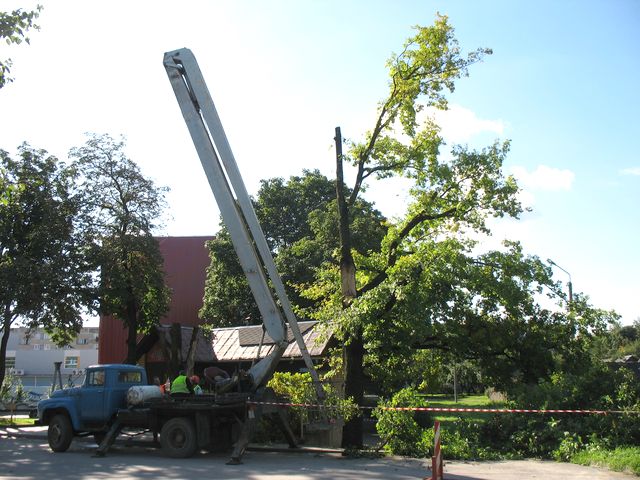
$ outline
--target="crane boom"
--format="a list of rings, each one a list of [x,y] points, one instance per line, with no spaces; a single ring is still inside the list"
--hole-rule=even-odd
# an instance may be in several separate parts
[[[269,355],[254,365],[249,372],[253,377],[256,387],[266,383],[272,374],[287,345],[285,324],[281,311],[276,302],[277,298],[314,382],[319,399],[324,399],[324,394],[310,356],[264,235],[259,223],[213,101],[194,55],[189,49],[185,48],[165,53],[163,62],[189,131],[235,249],[262,317],[266,331],[275,343],[275,348]],[[267,274],[275,291],[276,298],[267,281]]]

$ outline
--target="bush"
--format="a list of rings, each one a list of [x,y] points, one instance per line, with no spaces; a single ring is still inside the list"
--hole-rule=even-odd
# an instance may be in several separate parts
[[[616,471],[631,472],[640,475],[640,447],[627,446],[625,447],[620,447],[610,450],[598,447],[589,446],[573,455],[570,460],[574,463],[584,465],[603,466]]]
[[[299,404],[318,404],[316,392],[309,373],[275,372],[267,386],[272,389],[278,398],[288,402]],[[349,421],[359,410],[352,399],[342,399],[331,385],[323,384],[325,399],[324,404],[329,422]],[[318,408],[300,407],[290,407],[288,411],[289,415],[289,426],[293,432],[299,432],[303,424],[313,423],[321,418]],[[273,442],[282,440],[280,429],[275,427],[273,419],[263,417],[259,424],[255,435],[256,441]]]
[[[381,401],[379,406],[373,412],[373,416],[377,419],[376,430],[385,444],[385,450],[393,454],[420,457],[427,456],[433,443],[433,437],[430,444],[428,440],[428,435],[423,435],[424,431],[416,420],[416,412],[411,410],[392,410],[386,408],[407,407],[426,407],[428,402],[414,389],[409,387],[399,391],[388,401]],[[424,415],[421,415],[421,422],[425,422]]]
[[[14,375],[9,373],[5,377],[2,385],[0,388],[0,403],[3,403],[8,409],[10,405],[15,405],[22,402],[27,397],[20,379]]]

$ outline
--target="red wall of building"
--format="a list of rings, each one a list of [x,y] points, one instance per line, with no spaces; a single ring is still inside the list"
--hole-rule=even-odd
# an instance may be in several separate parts
[[[209,257],[204,242],[214,237],[158,237],[160,250],[164,258],[165,279],[166,283],[172,291],[170,309],[167,315],[161,320],[162,324],[178,323],[191,326],[199,324],[198,311],[202,307],[206,274],[206,269],[209,264]],[[120,320],[109,317],[100,317],[99,349],[98,358],[99,363],[120,363],[126,358],[126,345],[127,331]]]

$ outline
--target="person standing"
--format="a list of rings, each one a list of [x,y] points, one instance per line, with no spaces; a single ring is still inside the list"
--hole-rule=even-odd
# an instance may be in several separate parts
[[[193,387],[189,377],[186,376],[184,371],[180,371],[178,376],[175,378],[171,384],[170,394],[173,396],[184,396],[188,395],[193,394]]]

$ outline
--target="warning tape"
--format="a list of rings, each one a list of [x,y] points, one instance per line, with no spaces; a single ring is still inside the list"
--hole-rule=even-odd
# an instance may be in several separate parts
[[[357,408],[361,410],[373,409],[377,408],[383,410],[410,411],[449,412],[493,413],[533,413],[546,414],[557,413],[588,414],[602,415],[613,414],[640,414],[640,411],[602,410],[581,410],[559,409],[499,409],[477,408],[459,408],[437,407],[376,407],[358,406]],[[292,407],[317,408],[340,408],[342,407],[316,404],[296,403],[272,402],[257,402],[251,401],[247,404],[254,405],[262,405]]]

